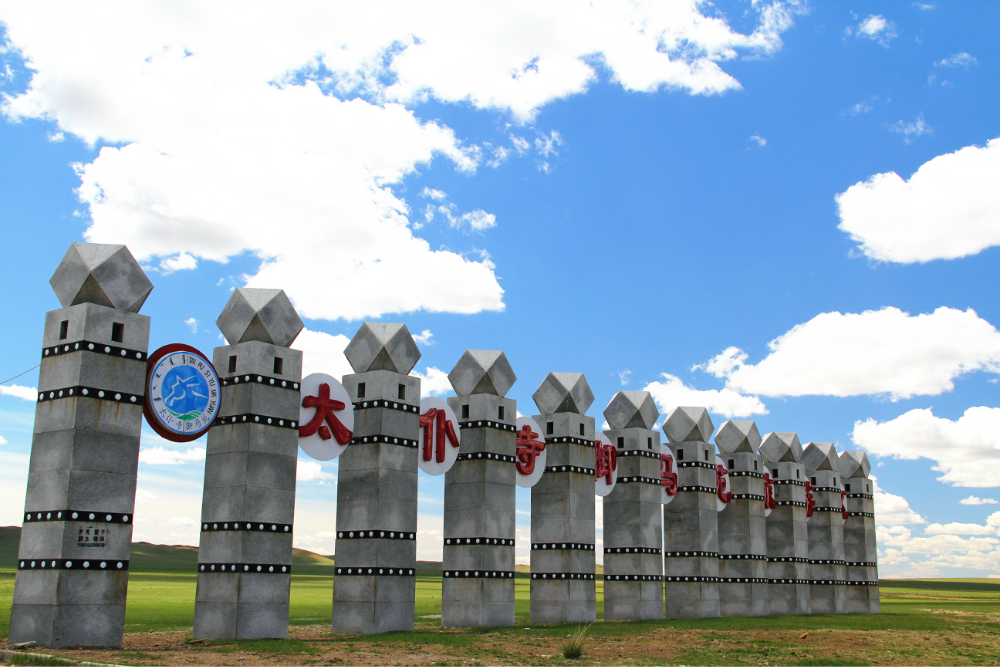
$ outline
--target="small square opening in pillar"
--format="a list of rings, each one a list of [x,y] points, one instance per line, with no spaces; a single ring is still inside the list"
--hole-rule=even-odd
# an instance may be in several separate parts
[[[468,404],[464,404],[461,411],[462,413],[461,418],[464,419],[468,419],[470,414],[469,410],[469,406]]]
[[[736,469],[735,468],[735,463],[734,459],[729,459],[728,462],[728,466],[730,470]]]
[[[705,450],[704,453],[704,460],[707,461],[709,460],[709,454],[707,450]]]
[[[777,468],[776,467],[773,471],[773,477],[774,479],[778,479],[779,477],[779,472]]]
[[[398,397],[397,395],[398,400],[405,400],[406,396],[406,389],[405,384],[400,383],[398,386]]]
[[[504,420],[505,416],[505,411],[504,406],[499,406],[498,409],[498,419],[500,420]]]
[[[757,471],[758,469],[758,463],[755,459],[753,462],[753,467],[754,471]]]
[[[236,372],[237,362],[237,355],[231,355],[228,360],[228,373],[232,373]]]
[[[799,479],[800,477],[800,470],[796,469],[796,479]]]
[[[652,449],[652,444],[653,444],[651,436],[650,438],[647,438],[647,449]]]
[[[59,340],[65,340],[68,336],[68,320],[64,320],[60,322],[59,335]]]
[[[848,493],[852,492],[851,491],[851,485],[849,484],[845,484],[845,491]]]
[[[684,460],[684,453],[683,449],[679,449],[677,452],[677,460],[680,461]]]
[[[283,359],[279,357],[275,357],[273,361],[273,374],[277,375],[281,375],[283,371]]]
[[[358,383],[357,392],[358,398],[364,398],[366,393],[366,386],[364,382]]]
[[[836,486],[837,484],[837,478],[835,477],[833,477],[833,485]]]
[[[811,484],[816,487],[817,481],[816,477],[811,477]]]
[[[113,342],[123,342],[124,336],[124,323],[112,323],[112,329],[111,338]]]
[[[624,441],[625,441],[624,437],[618,437],[617,440],[617,447],[619,448],[623,448],[624,446]]]
[[[579,426],[579,435],[584,437],[585,433],[585,425],[581,423]]]
[[[554,433],[554,422],[549,421],[551,422],[547,422],[546,429],[546,434],[549,435],[553,435]]]

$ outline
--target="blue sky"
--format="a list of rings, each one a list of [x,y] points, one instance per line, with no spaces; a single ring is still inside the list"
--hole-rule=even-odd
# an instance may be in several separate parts
[[[1000,386],[1000,306],[995,299],[1000,239],[998,75],[995,43],[1000,7],[989,4],[675,2],[654,4],[578,3],[258,5],[252,13],[224,4],[54,5],[0,2],[0,217],[6,251],[2,381],[37,364],[44,312],[59,306],[47,282],[71,241],[127,243],[156,285],[142,312],[152,317],[151,349],[177,341],[208,351],[222,342],[214,322],[234,286],[283,287],[303,316],[307,371],[349,372],[341,350],[363,320],[403,321],[420,340],[425,390],[446,395],[446,375],[466,348],[504,349],[519,379],[510,393],[524,414],[537,412],[530,397],[548,371],[585,372],[597,399],[589,414],[598,417],[616,391],[649,389],[664,414],[677,405],[706,405],[717,427],[728,418],[755,419],[761,433],[795,430],[801,439],[870,451],[876,482],[882,576],[986,576],[1000,571]],[[168,543],[196,543],[204,444],[172,445],[149,434],[143,437],[135,538]],[[0,455],[3,492],[23,498],[33,416],[34,370],[0,387]],[[296,519],[296,544],[322,552],[333,551],[336,464],[302,459]],[[421,558],[440,558],[442,481],[421,476]],[[519,491],[518,544],[528,544],[530,492]],[[19,500],[0,509],[0,525],[19,522]]]

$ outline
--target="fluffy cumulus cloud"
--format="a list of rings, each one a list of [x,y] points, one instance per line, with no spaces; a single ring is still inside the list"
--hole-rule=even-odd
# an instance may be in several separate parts
[[[953,259],[976,254],[991,246],[1000,245],[1000,189],[995,186],[1000,180],[1000,139],[993,139],[985,147],[971,146],[936,157],[925,163],[907,180],[893,172],[877,174],[865,181],[857,183],[836,196],[840,219],[839,228],[859,244],[859,250],[869,258],[880,261],[903,263],[927,262],[938,259]]]
[[[859,38],[869,39],[875,41],[888,48],[890,41],[897,36],[895,23],[881,15],[871,15],[861,20],[854,26],[848,27],[845,31],[848,36],[853,35]]]
[[[981,498],[973,495],[959,501],[960,504],[965,505],[977,505],[998,504],[998,500],[991,498]]]
[[[427,367],[424,374],[413,370],[412,375],[421,378],[421,394],[425,396],[443,396],[450,393],[454,393],[454,390],[446,372],[436,367]]]
[[[429,98],[507,113],[515,123],[530,120],[546,103],[583,92],[602,72],[628,91],[678,90],[694,94],[719,94],[740,86],[722,65],[740,56],[757,57],[777,51],[799,5],[778,0],[753,4],[756,28],[748,34],[737,32],[699,0],[669,3],[451,2],[285,3],[249,8],[237,2],[119,3],[115,5],[12,3],[0,10],[11,48],[33,72],[27,89],[3,102],[8,119],[41,118],[54,122],[55,130],[103,146],[93,162],[78,165],[79,195],[92,220],[84,236],[91,241],[125,243],[140,260],[165,272],[192,270],[203,260],[221,262],[250,252],[261,264],[245,281],[251,286],[283,286],[305,318],[355,318],[415,310],[468,313],[503,309],[503,291],[487,256],[434,248],[417,234],[409,206],[396,189],[406,177],[438,159],[465,173],[521,152],[525,139],[512,136],[510,149],[470,144],[441,123],[418,118],[411,106]],[[455,217],[467,229],[486,234],[498,222],[492,213],[478,209]]]
[[[757,396],[744,395],[729,388],[705,390],[700,390],[687,386],[679,377],[663,373],[663,381],[655,381],[647,385],[644,390],[650,392],[661,413],[666,416],[678,406],[703,406],[711,412],[728,418],[767,414],[768,412],[765,406]]]
[[[38,396],[37,388],[17,385],[0,385],[0,395],[10,396],[24,400],[35,402]]]
[[[302,378],[314,373],[324,373],[339,380],[343,376],[354,372],[344,355],[344,351],[351,340],[342,334],[333,335],[323,332],[303,329],[293,343],[292,348],[303,352],[302,366]]]
[[[854,443],[871,454],[909,460],[924,458],[935,462],[934,469],[942,474],[939,480],[960,487],[986,488],[1000,486],[1000,408],[971,407],[957,421],[935,416],[930,409],[917,409],[907,412],[892,420],[881,422],[871,419],[856,422],[852,435]]]
[[[955,378],[974,371],[1000,372],[1000,332],[970,309],[965,311],[942,307],[933,312],[913,316],[898,309],[889,307],[861,313],[823,313],[789,331],[769,343],[769,355],[756,364],[748,363],[748,355],[739,348],[730,347],[698,368],[726,380],[726,388],[744,394],[777,396],[829,395],[842,397],[868,394],[886,395],[894,400],[919,395],[937,395],[953,389]]]

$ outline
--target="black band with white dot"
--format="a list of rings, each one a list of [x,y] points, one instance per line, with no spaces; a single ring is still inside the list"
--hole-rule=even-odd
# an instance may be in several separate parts
[[[148,357],[147,351],[134,350],[87,341],[79,341],[72,343],[65,343],[51,347],[43,348],[42,357],[45,358],[80,351],[87,351],[122,358],[127,360],[146,361]]]
[[[263,522],[233,521],[219,521],[217,522],[202,522],[202,532],[227,531],[239,531],[281,533],[292,533],[292,524],[287,524]]]
[[[613,581],[635,581],[648,582],[655,581],[659,582],[665,578],[661,575],[628,575],[604,574],[604,582]]]
[[[719,577],[719,583],[740,583],[763,584],[769,583],[769,579],[765,578],[737,577]]]
[[[787,557],[768,557],[767,560],[769,563],[774,562],[781,562],[804,563],[808,563],[811,561],[807,558]]]
[[[531,579],[546,580],[595,580],[595,574],[591,573],[531,573]]]
[[[877,562],[854,562],[846,561],[845,565],[849,567],[877,567]]]
[[[216,419],[213,425],[216,426],[246,424],[263,425],[271,426],[280,428],[297,429],[298,425],[297,421],[288,419],[248,413],[246,414],[224,416]]]
[[[756,560],[767,561],[767,555],[751,554],[720,554],[719,557],[722,560]]]
[[[770,584],[812,584],[813,582],[807,579],[769,579],[766,581]]]
[[[511,424],[506,424],[501,422],[486,420],[477,420],[473,421],[459,422],[460,429],[481,428],[490,428],[498,430],[514,432],[516,430],[516,426]]]
[[[604,547],[604,554],[661,554],[662,550],[660,548],[644,547]]]
[[[716,469],[716,464],[706,462],[696,461],[681,461],[677,462],[677,466],[682,469],[685,468],[697,467],[709,469],[714,470]]]
[[[858,498],[873,499],[873,494],[865,493],[848,493],[846,497],[849,498]]]
[[[415,532],[406,531],[384,530],[346,530],[337,532],[337,539],[384,539],[407,540],[415,540]]]
[[[652,484],[659,486],[661,485],[661,479],[657,477],[657,478],[641,476],[631,476],[623,477],[621,476],[617,478],[617,484],[640,483]]]
[[[617,451],[617,457],[631,457],[635,456],[659,459],[661,457],[660,453],[638,449],[636,450],[625,450]]]
[[[456,570],[445,570],[442,575],[446,578],[514,578],[514,571],[488,571]]]
[[[409,439],[395,436],[391,436],[380,434],[374,434],[376,435],[357,436],[352,439],[351,444],[355,445],[379,443],[396,445],[406,447],[416,448],[419,444],[417,440]]]
[[[765,496],[761,495],[745,493],[732,493],[732,500],[754,500],[762,502],[765,500]]]
[[[842,560],[824,559],[810,559],[808,563],[815,565],[846,565],[846,561]]]
[[[531,543],[531,550],[572,550],[595,551],[595,544],[579,543],[560,543]]]
[[[128,514],[77,510],[51,510],[47,511],[39,511],[25,512],[24,517],[24,522],[67,521],[75,521],[128,524],[132,522],[132,516]]]
[[[812,492],[822,492],[841,493],[842,489],[839,487],[823,487],[813,486],[811,489]]]
[[[785,479],[774,479],[772,484],[779,486],[783,485],[806,486],[804,481]]]
[[[798,501],[775,501],[777,506],[783,506],[806,507],[806,502]]]
[[[444,543],[447,546],[464,546],[469,545],[498,546],[511,547],[515,546],[515,540],[512,538],[478,537],[460,537],[456,538],[445,538]]]
[[[211,573],[242,574],[246,573],[255,574],[290,574],[292,565],[284,564],[235,563],[199,563],[198,568],[198,573]]]
[[[547,438],[545,440],[546,445],[563,443],[572,444],[590,447],[594,447],[594,441],[577,437],[563,436]]]
[[[300,391],[300,382],[263,375],[252,374],[247,375],[237,375],[229,377],[220,377],[220,383],[222,387],[235,386],[242,384],[257,384],[295,391]]]
[[[841,513],[845,510],[841,507],[831,506],[815,506],[813,509],[814,512],[820,512]]]
[[[382,399],[369,400],[359,401],[353,404],[355,411],[359,410],[379,408],[396,410],[409,413],[419,414],[419,406],[407,404],[397,401],[393,401]]]
[[[844,580],[811,580],[809,583],[812,585],[847,585],[851,582]]]
[[[142,405],[144,397],[142,394],[135,394],[79,385],[71,387],[44,391],[38,393],[38,403],[54,400],[82,397],[128,404]]]
[[[336,575],[345,576],[415,576],[416,572],[414,568],[402,567],[369,567],[364,566],[360,567],[336,567]]]
[[[716,487],[712,487],[695,485],[689,485],[687,486],[679,486],[677,490],[680,492],[694,492],[709,493],[716,494],[718,490]]]
[[[732,477],[750,477],[763,479],[764,476],[763,473],[758,472],[746,471],[730,471],[728,474]]]
[[[849,512],[849,516],[852,517],[858,516],[865,517],[874,518],[874,513],[868,512]]]
[[[472,452],[470,453],[460,453],[457,457],[456,461],[486,460],[490,460],[508,463],[516,463],[516,457],[507,455],[497,454],[490,452]]]
[[[664,557],[700,557],[719,558],[719,552],[696,551],[677,551],[673,552],[665,552]]]
[[[592,476],[595,475],[595,469],[576,466],[571,466],[564,465],[560,466],[553,466],[545,467],[544,473],[578,473]]]
[[[664,576],[663,579],[666,582],[691,583],[717,583],[721,580],[719,577],[701,576]]]
[[[102,571],[110,571],[129,570],[129,560],[93,560],[80,558],[82,559],[23,559],[18,561],[18,570],[69,570]]]

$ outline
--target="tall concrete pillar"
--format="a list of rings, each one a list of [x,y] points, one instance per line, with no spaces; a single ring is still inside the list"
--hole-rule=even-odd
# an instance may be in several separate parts
[[[594,455],[595,419],[584,414],[593,402],[594,396],[583,374],[575,373],[549,373],[532,397],[541,413],[532,417],[543,430],[547,455],[545,472],[531,491],[531,578],[530,617],[532,623],[587,623],[596,621]]]
[[[150,319],[138,313],[153,286],[125,246],[73,243],[50,281],[63,308],[46,313],[29,473],[9,633],[10,644],[31,641],[54,649],[73,645],[121,647],[123,635]]]
[[[805,469],[801,462],[803,452],[797,433],[769,433],[764,437],[760,450],[772,477],[775,506],[766,518],[769,591],[769,614],[810,614],[809,539],[806,517]]]
[[[812,516],[807,520],[809,544],[810,572],[810,598],[811,614],[845,613],[846,580],[841,485],[838,455],[834,443],[813,442],[804,447],[803,460],[811,488],[806,488],[812,495]]]
[[[719,595],[721,616],[763,616],[769,614],[769,589],[767,577],[767,533],[765,517],[765,491],[763,458],[759,453],[761,437],[754,421],[730,420],[722,425],[714,439],[730,478],[731,498],[718,516],[720,572]]]
[[[445,476],[442,617],[443,627],[474,627],[513,626],[515,620],[514,579],[516,416],[516,402],[504,396],[517,379],[502,351],[467,350],[448,376],[457,396],[448,399],[448,403],[459,418],[462,434],[458,459]]]
[[[343,384],[354,404],[355,418],[352,443],[339,458],[336,557],[332,629],[333,633],[370,634],[414,629],[415,597],[420,379],[407,375],[422,355],[405,325],[365,322],[344,352],[356,373],[344,376]]]
[[[847,586],[845,590],[845,610],[849,613],[880,613],[880,606],[877,565],[877,553],[872,482],[869,478],[871,466],[866,453],[862,451],[846,451],[839,455],[839,468],[846,495],[846,505],[849,515],[844,524],[844,540]]]
[[[719,544],[715,447],[708,442],[715,429],[706,409],[698,407],[677,407],[662,425],[676,464],[678,479],[678,492],[671,503],[663,507],[665,592],[667,617],[697,618],[716,617],[720,615],[719,577]]]
[[[611,429],[603,431],[617,450],[618,477],[615,487],[603,500],[604,572],[604,620],[663,619],[663,577],[661,524],[660,449],[660,434],[652,430],[660,413],[648,391],[619,391],[603,412]]]
[[[196,600],[193,631],[196,638],[228,639],[286,638],[288,630],[293,523],[295,494],[302,353],[289,347],[304,326],[283,290],[242,288],[235,290],[216,322],[229,344],[214,349],[213,362],[222,384],[218,419],[207,435],[207,441]]]

